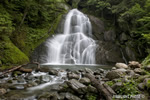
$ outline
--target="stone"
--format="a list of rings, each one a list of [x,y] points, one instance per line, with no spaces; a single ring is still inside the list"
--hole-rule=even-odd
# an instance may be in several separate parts
[[[117,70],[113,70],[109,72],[106,74],[106,78],[107,78],[111,80],[116,79],[114,78],[119,78],[125,75],[125,70],[121,69],[115,69]]]
[[[74,79],[67,81],[68,86],[70,87],[76,92],[80,94],[85,94],[87,91],[87,87],[83,84]]]
[[[58,75],[59,72],[55,69],[50,69],[49,72],[50,75]]]
[[[107,41],[115,41],[116,37],[116,35],[114,31],[113,30],[109,30],[109,31],[104,32],[104,40]]]
[[[140,68],[135,68],[134,71],[136,73],[142,75],[146,72]]]
[[[40,95],[38,97],[39,100],[44,100],[42,99],[46,100],[59,100],[60,97],[59,96],[57,92],[45,92]],[[48,99],[48,98],[49,98],[50,99]]]
[[[133,79],[137,79],[141,76],[139,74],[135,74],[131,77],[135,78]]]
[[[135,74],[136,73],[132,70],[127,70],[127,74],[130,76],[134,76]]]
[[[138,86],[139,91],[140,90],[144,90],[145,85],[143,84],[145,83],[139,83]]]
[[[119,82],[115,83],[113,86],[112,84],[112,88],[114,91],[119,88],[123,86],[123,83],[122,82]]]
[[[112,67],[112,70],[116,70],[116,67]]]
[[[24,85],[20,84],[16,84],[9,87],[9,88],[13,90],[21,90],[25,89]]]
[[[87,68],[85,68],[85,72],[90,74],[93,75],[94,73],[91,69]]]
[[[149,91],[150,89],[150,78],[145,78],[143,82],[143,83]]]
[[[135,61],[129,61],[129,65],[128,65],[131,69],[140,68],[141,68],[141,64],[139,62]]]
[[[79,75],[71,72],[72,73],[67,73],[68,79],[79,79],[81,77]]]
[[[90,85],[87,87],[87,91],[92,93],[96,93],[94,94],[98,93],[97,89],[94,87]]]
[[[7,93],[6,89],[2,88],[0,88],[0,95],[3,95]]]
[[[81,83],[87,85],[91,83],[89,82],[91,82],[89,78],[83,77],[85,78],[82,78],[78,81]]]
[[[129,66],[124,63],[116,63],[115,67],[116,65],[116,68],[122,68],[127,69],[128,67]]]
[[[82,100],[80,98],[70,93],[66,93],[65,95],[65,99],[63,100]]]
[[[143,68],[147,71],[150,71],[150,65],[146,66]]]
[[[146,75],[142,76],[139,75],[138,80],[136,81],[141,82],[143,82],[146,78],[150,78],[150,75]]]

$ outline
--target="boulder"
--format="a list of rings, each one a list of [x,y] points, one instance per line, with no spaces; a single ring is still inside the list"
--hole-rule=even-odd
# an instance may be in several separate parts
[[[129,61],[129,65],[128,65],[131,69],[140,68],[141,68],[141,64],[139,62],[135,61]]]
[[[2,88],[0,88],[0,95],[3,95],[7,93],[6,89]]]
[[[90,85],[87,87],[87,91],[93,93],[98,93],[97,89],[94,87]]]
[[[116,37],[116,33],[112,30],[111,30],[104,32],[104,40],[107,41],[113,41],[111,42],[115,41]]]
[[[112,84],[112,88],[115,92],[115,90],[122,87],[123,85],[123,83],[122,82],[119,82],[115,83],[113,86]]]
[[[72,72],[71,73],[69,72],[67,73],[68,79],[79,79],[80,77],[81,76]]]
[[[94,73],[91,69],[87,68],[85,68],[85,72],[90,74],[93,75]]]
[[[85,94],[87,91],[87,87],[83,84],[74,79],[67,81],[68,86],[70,87],[76,92],[80,94]]]
[[[124,63],[116,63],[115,67],[116,65],[116,68],[122,68],[127,69],[128,67],[129,66]]]
[[[150,78],[145,78],[143,83],[146,87],[149,91],[150,89]]]
[[[80,98],[70,93],[66,93],[65,95],[65,99],[63,100],[82,100]]]
[[[150,65],[146,66],[143,68],[147,71],[150,71]]]
[[[136,73],[132,70],[127,70],[127,74],[130,76],[134,76],[135,74]]]
[[[118,70],[113,70],[111,71],[106,74],[106,78],[110,79],[111,80],[116,79],[114,78],[119,78],[125,75],[126,70],[122,69],[116,69]]]
[[[87,85],[91,83],[89,82],[91,82],[89,78],[83,77],[85,78],[82,78],[78,81],[81,83]]]
[[[145,71],[140,68],[136,68],[135,67],[134,72],[141,75],[145,74]]]

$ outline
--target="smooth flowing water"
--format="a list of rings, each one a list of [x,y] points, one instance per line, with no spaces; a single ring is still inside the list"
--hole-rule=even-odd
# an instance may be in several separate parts
[[[74,10],[70,10],[66,17],[66,19],[64,25],[64,30],[63,34],[58,34],[51,38],[46,42],[46,46],[48,47],[46,59],[46,63],[51,64],[89,64],[96,64],[95,61],[95,51],[97,46],[95,42],[92,38],[92,29],[91,24],[88,17],[81,12],[76,9],[72,9]]]

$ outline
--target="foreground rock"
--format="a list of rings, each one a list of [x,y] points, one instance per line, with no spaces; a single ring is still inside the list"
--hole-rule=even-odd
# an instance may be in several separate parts
[[[141,68],[141,64],[139,62],[135,61],[131,61],[129,62],[129,66],[131,69],[140,68]]]
[[[128,67],[129,66],[123,63],[116,63],[115,67],[116,65],[116,68],[122,68],[127,69]]]
[[[86,93],[87,89],[87,87],[83,84],[74,79],[73,79],[71,80],[70,80],[67,82],[68,86],[69,86],[75,91],[80,94],[82,94]]]

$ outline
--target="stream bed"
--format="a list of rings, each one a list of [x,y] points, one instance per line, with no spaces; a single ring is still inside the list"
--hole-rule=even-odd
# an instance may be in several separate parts
[[[12,73],[7,74],[4,76],[0,78],[0,88],[4,88],[7,93],[3,94],[5,95],[0,96],[0,100],[42,100],[44,100],[40,98],[46,98],[47,96],[49,97],[56,98],[58,99],[51,99],[54,100],[64,100],[64,98],[75,98],[75,96],[66,91],[66,82],[70,79],[75,79],[80,80],[85,72],[87,71],[91,72],[102,71],[103,71],[103,74],[98,76],[99,78],[103,77],[107,71],[107,70],[111,69],[111,66],[97,65],[42,65],[40,66],[40,70],[38,70],[31,65],[27,66],[34,69],[35,70],[30,73],[22,73],[18,71],[16,71]]]

